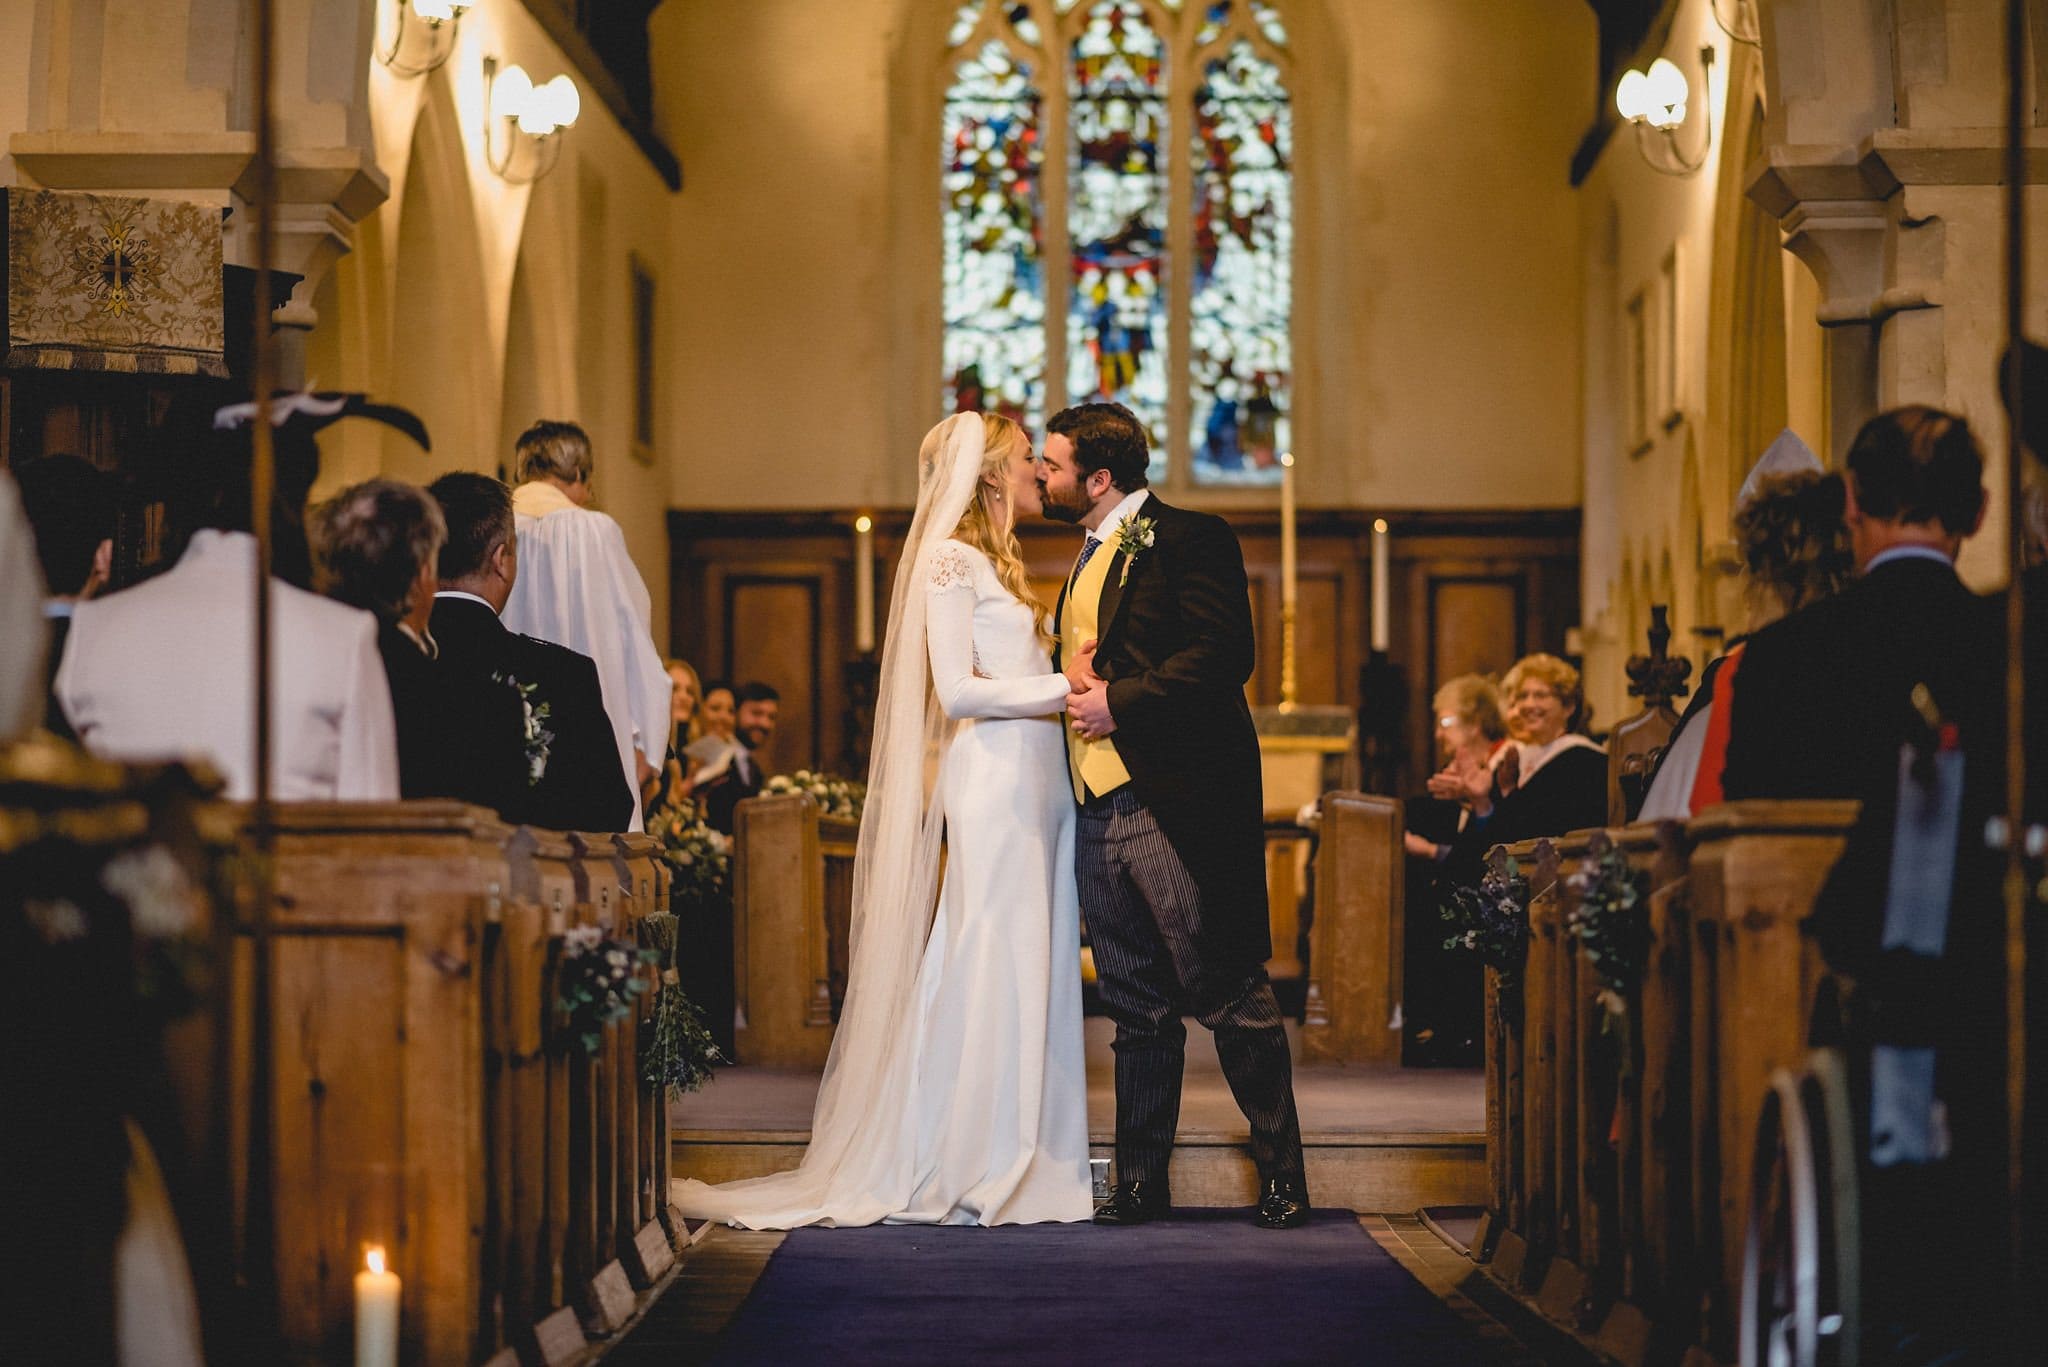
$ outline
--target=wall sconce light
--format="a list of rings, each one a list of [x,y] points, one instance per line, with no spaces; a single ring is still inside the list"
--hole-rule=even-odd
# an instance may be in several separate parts
[[[1632,68],[1619,79],[1615,103],[1620,114],[1635,126],[1639,152],[1652,168],[1667,175],[1684,176],[1700,170],[1713,143],[1710,73],[1716,51],[1711,45],[1701,47],[1703,137],[1697,150],[1690,158],[1679,149],[1676,130],[1686,123],[1691,94],[1686,76],[1673,62],[1659,56],[1646,72]],[[1652,142],[1660,145],[1653,155]]]
[[[574,124],[580,113],[580,92],[566,72],[536,86],[520,66],[513,64],[500,68],[496,58],[485,58],[485,151],[492,170],[510,183],[526,183],[540,179],[553,169],[561,153],[560,131]]]
[[[396,14],[390,46],[376,52],[377,59],[389,69],[406,76],[424,75],[443,65],[452,53],[463,12],[473,7],[475,0],[395,0]]]

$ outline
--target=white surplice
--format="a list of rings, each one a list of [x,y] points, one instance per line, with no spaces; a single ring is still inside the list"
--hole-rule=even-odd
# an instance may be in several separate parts
[[[983,1225],[1086,1221],[1091,1215],[1074,838],[1075,814],[1059,711],[1069,690],[1064,676],[1054,672],[1031,610],[1010,594],[983,553],[948,540],[931,555],[925,575],[930,681],[947,716],[958,723],[937,781],[946,834],[946,869],[916,982],[915,1010],[890,1041],[908,1066],[876,1068],[875,1075],[904,1093],[876,1098],[869,1126],[841,1162],[713,1187],[692,1180],[673,1183],[672,1200],[685,1215],[758,1228],[887,1223]]]
[[[248,533],[201,530],[173,569],[132,588],[77,604],[55,684],[60,703],[85,747],[106,758],[147,761],[200,756],[221,770],[231,800],[254,798],[254,634],[252,585],[258,548]],[[399,800],[398,764],[391,696],[371,614],[273,580],[270,586],[273,628],[272,793],[280,801]]]
[[[651,597],[631,559],[618,524],[605,513],[579,507],[551,483],[535,482],[519,485],[513,496],[519,571],[501,617],[508,629],[564,646],[590,657],[597,667],[603,698],[628,784],[638,793],[637,752],[658,769],[664,761],[669,738],[672,681],[650,635]],[[630,830],[642,829],[637,800]]]

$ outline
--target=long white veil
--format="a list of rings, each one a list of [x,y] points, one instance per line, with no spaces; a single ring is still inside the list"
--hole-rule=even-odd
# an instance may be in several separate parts
[[[918,502],[894,579],[880,673],[867,793],[854,864],[849,979],[842,1011],[818,1093],[809,1148],[795,1171],[715,1186],[684,1179],[673,1183],[672,1200],[684,1214],[758,1228],[870,1224],[904,1208],[918,1183],[912,1099],[923,1025],[917,982],[936,903],[944,819],[931,788],[951,732],[930,683],[922,570],[933,547],[953,534],[976,491],[984,452],[982,415],[963,412],[933,428],[921,446]]]

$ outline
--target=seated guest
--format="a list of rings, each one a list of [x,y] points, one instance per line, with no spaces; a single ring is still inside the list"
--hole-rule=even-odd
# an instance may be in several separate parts
[[[704,681],[697,717],[701,735],[715,737],[730,741],[735,738],[736,702],[734,685],[723,678]]]
[[[1722,787],[1727,799],[1858,797],[1895,774],[1900,745],[1922,725],[1913,697],[1922,685],[1944,721],[1958,726],[1964,746],[1998,713],[1981,612],[1954,570],[1955,555],[1984,517],[1983,457],[1964,419],[1929,407],[1910,406],[1874,417],[1858,434],[1846,458],[1845,518],[1860,577],[1846,589],[1759,632],[1748,642],[1732,674],[1724,670],[1718,689],[1727,694],[1728,740]]]
[[[643,807],[649,813],[691,795],[695,773],[686,751],[691,744],[701,738],[702,728],[699,716],[702,685],[695,668],[683,659],[671,658],[666,665],[672,685],[669,750],[660,775],[651,782],[644,796]]]
[[[1668,742],[1639,815],[1641,820],[1682,820],[1721,801],[1720,775],[1725,763],[1728,707],[1722,706],[1717,726],[1713,704],[1722,671],[1738,667],[1746,642],[1756,631],[1838,592],[1849,583],[1855,566],[1844,519],[1844,488],[1840,475],[1823,471],[1809,453],[1810,469],[1752,477],[1733,522],[1746,569],[1747,627],[1724,654],[1710,661],[1680,724]]]
[[[628,553],[621,528],[610,516],[591,507],[594,458],[588,434],[575,423],[541,421],[521,435],[516,444],[518,486],[513,497],[522,572],[502,615],[510,628],[582,653],[595,663],[622,772],[636,793],[659,771],[668,746],[671,685],[650,633],[651,597]],[[641,829],[637,804],[630,829]]]
[[[246,438],[231,433],[194,473],[201,479],[205,519],[172,569],[135,587],[77,605],[54,687],[65,715],[88,750],[107,758],[150,761],[198,755],[222,772],[230,799],[255,797],[254,715],[255,646],[251,604],[259,548],[250,530],[252,498]],[[271,794],[280,801],[395,800],[399,795],[397,752],[390,694],[370,615],[271,577]],[[278,511],[295,520],[303,517],[303,470],[294,468]]]
[[[1453,860],[1458,834],[1470,820],[1470,810],[1454,798],[1432,794],[1409,799],[1406,805],[1406,881],[1403,985],[1404,1063],[1467,1066],[1482,1060],[1483,974],[1479,961],[1471,954],[1447,950],[1441,908],[1454,886],[1479,880],[1481,868]],[[1469,674],[1447,681],[1434,698],[1436,745],[1448,773],[1475,766],[1490,769],[1509,744],[1495,684],[1483,675]]]
[[[459,472],[443,476],[428,489],[445,516],[447,537],[438,562],[439,591],[435,595],[429,627],[456,688],[466,696],[484,697],[508,689],[523,701],[525,787],[502,812],[509,819],[552,829],[622,831],[638,817],[635,795],[619,766],[594,664],[576,651],[509,631],[498,619],[519,570],[510,491],[498,480],[479,474]]]
[[[48,681],[52,685],[76,603],[92,597],[107,584],[111,569],[115,512],[109,477],[91,463],[72,455],[54,454],[29,463],[18,471],[23,506],[33,532],[46,590],[43,611],[49,622]],[[52,686],[45,712],[44,728],[68,739],[77,738],[57,703]]]
[[[318,510],[314,551],[321,584],[328,596],[371,613],[378,621],[378,644],[393,699],[399,757],[401,794],[407,798],[451,797],[501,811],[516,810],[526,792],[523,709],[510,689],[457,690],[427,629],[437,586],[437,560],[447,535],[439,506],[418,486],[377,478],[345,490]]]
[[[708,775],[700,783],[708,824],[729,835],[733,833],[735,809],[739,802],[758,794],[765,780],[760,768],[761,758],[772,741],[779,716],[779,692],[766,682],[752,681],[736,690],[735,735],[738,745],[731,751],[729,764],[715,777]]]
[[[1584,705],[1579,673],[1570,664],[1552,655],[1537,652],[1515,663],[1500,686],[1515,735],[1511,757],[1504,755],[1496,773],[1469,759],[1453,768],[1473,817],[1456,839],[1453,859],[1478,861],[1489,847],[1600,826],[1606,821],[1607,766],[1605,750],[1586,736],[1566,729]],[[1506,795],[1497,797],[1496,779],[1511,778]]]

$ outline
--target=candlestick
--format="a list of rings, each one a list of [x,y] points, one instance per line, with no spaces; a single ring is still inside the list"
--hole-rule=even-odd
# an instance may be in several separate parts
[[[856,535],[854,577],[855,601],[855,650],[864,656],[874,650],[873,518],[863,513],[854,523]]]
[[[354,1289],[356,1302],[355,1361],[358,1367],[396,1367],[398,1358],[401,1281],[397,1275],[386,1270],[384,1247],[372,1245],[365,1250],[365,1268],[354,1276]]]
[[[1281,498],[1281,545],[1282,605],[1291,605],[1297,601],[1297,517],[1294,473],[1295,459],[1289,451],[1280,457],[1282,469]]]
[[[1372,532],[1371,643],[1372,650],[1383,652],[1389,650],[1390,634],[1389,609],[1390,590],[1389,575],[1389,529],[1386,519],[1375,519]]]

